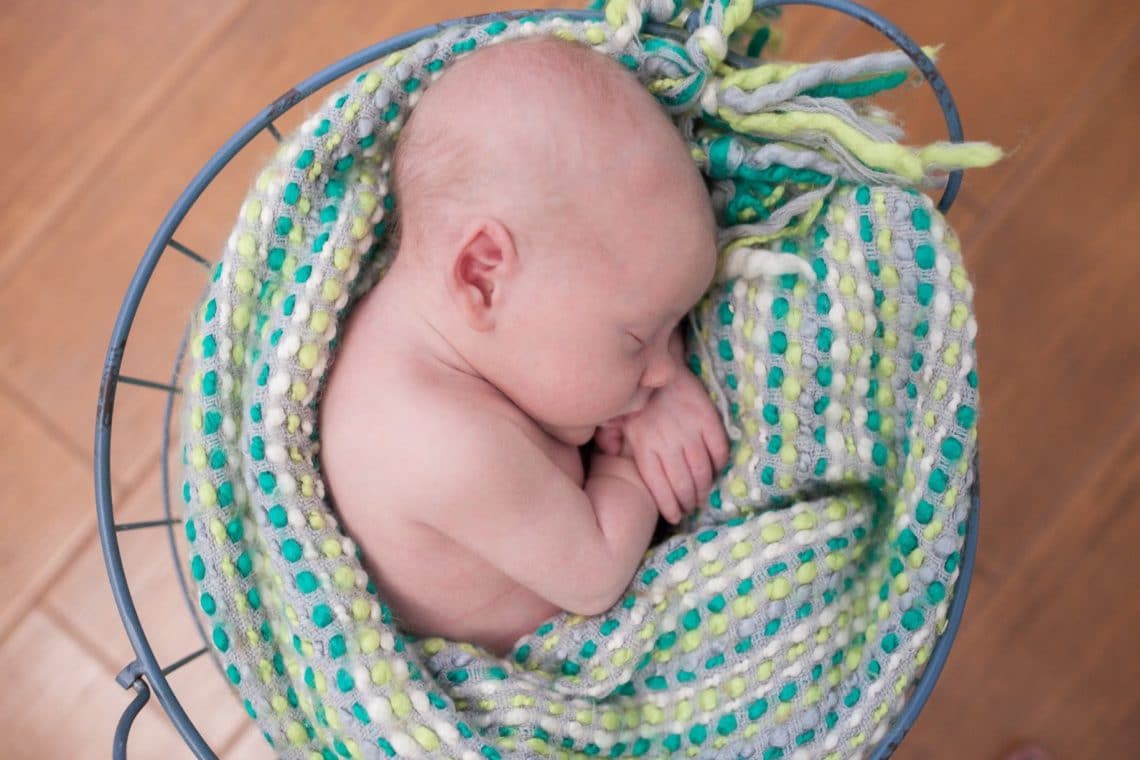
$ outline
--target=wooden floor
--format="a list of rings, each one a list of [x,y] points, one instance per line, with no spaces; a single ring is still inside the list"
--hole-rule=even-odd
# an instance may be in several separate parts
[[[983,401],[983,503],[980,553],[962,631],[936,691],[898,756],[902,758],[997,758],[1017,740],[1037,740],[1063,758],[1135,758],[1140,741],[1140,67],[1140,4],[1132,0],[881,0],[870,3],[923,43],[943,43],[942,68],[957,97],[968,136],[996,141],[1012,154],[997,168],[970,174],[951,220],[959,229],[976,286]],[[241,124],[304,76],[367,44],[428,22],[513,5],[517,0],[304,3],[293,0],[116,0],[109,2],[6,0],[0,6],[0,139],[5,146],[0,224],[7,237],[0,249],[0,398],[0,533],[0,733],[5,758],[95,758],[109,755],[113,725],[129,697],[112,679],[132,655],[112,603],[97,542],[90,471],[96,391],[112,320],[137,261],[166,210],[199,167]],[[145,520],[159,515],[161,393],[123,387],[115,410],[114,491],[122,519]],[[185,318],[203,280],[203,270],[187,258],[167,256],[153,278],[127,349],[123,371],[142,378],[168,376]],[[122,536],[132,589],[159,660],[167,663],[198,647],[162,539],[145,531]],[[179,696],[212,745],[225,757],[263,757],[267,752],[206,658],[171,676]],[[219,251],[245,187],[272,144],[260,137],[203,197],[178,238],[210,254]],[[886,47],[871,30],[822,10],[797,8],[787,13],[788,57],[839,56]],[[190,756],[154,704],[140,717],[130,745],[135,758]],[[913,88],[894,100],[915,139],[938,138],[942,131],[930,92]]]

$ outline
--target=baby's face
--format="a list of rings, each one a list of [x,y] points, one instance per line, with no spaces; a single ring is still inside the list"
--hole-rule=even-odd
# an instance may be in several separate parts
[[[438,263],[457,314],[470,314],[471,283],[485,276],[477,303],[490,298],[489,321],[472,330],[472,316],[454,324],[453,336],[476,371],[555,437],[575,445],[587,443],[600,423],[642,407],[653,390],[670,382],[677,367],[667,348],[672,331],[708,288],[716,265],[715,226],[707,189],[673,123],[635,77],[608,57],[565,42],[546,40],[490,47],[461,63],[433,85],[416,108],[417,140],[404,135],[404,209],[406,229],[420,231],[428,268]],[[472,238],[464,237],[482,218],[510,231],[490,247],[506,254],[463,259]],[[458,270],[468,273],[457,277],[455,261],[478,259],[478,264]]]
[[[601,198],[588,219],[582,221],[604,252],[586,249],[567,252],[558,258],[568,262],[592,256],[608,261],[606,266],[568,266],[566,271],[547,277],[527,295],[526,323],[504,333],[506,354],[519,362],[506,393],[550,434],[568,444],[581,445],[589,441],[597,427],[609,419],[641,409],[653,390],[670,382],[680,367],[669,351],[669,339],[682,318],[704,295],[713,277],[716,260],[715,233],[706,193],[697,175],[697,191],[676,192],[667,185],[658,185],[656,195],[628,198],[613,205]]]

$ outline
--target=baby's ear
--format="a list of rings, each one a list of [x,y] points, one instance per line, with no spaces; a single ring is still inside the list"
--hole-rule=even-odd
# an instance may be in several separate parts
[[[470,226],[453,258],[447,277],[447,289],[473,330],[486,331],[493,327],[507,290],[507,286],[517,269],[517,254],[511,234],[498,219],[482,218]]]

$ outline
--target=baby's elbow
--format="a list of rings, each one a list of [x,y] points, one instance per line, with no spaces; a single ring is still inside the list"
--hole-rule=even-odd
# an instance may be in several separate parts
[[[583,599],[581,603],[577,603],[569,607],[566,611],[572,614],[587,617],[592,617],[600,615],[612,607],[612,603],[607,604],[600,599]]]
[[[610,610],[623,596],[628,586],[628,579],[621,579],[610,573],[605,572],[605,568],[597,568],[601,572],[584,573],[579,577],[566,609],[569,613],[590,617],[602,614]]]
[[[580,615],[586,617],[592,617],[600,615],[611,609],[620,596],[611,598],[607,597],[584,598],[579,602],[568,607],[566,611],[576,615]]]

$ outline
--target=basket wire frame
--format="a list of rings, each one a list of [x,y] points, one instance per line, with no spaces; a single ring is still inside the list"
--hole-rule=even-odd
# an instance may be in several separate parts
[[[194,607],[174,528],[183,521],[172,513],[170,494],[171,469],[171,429],[187,335],[182,336],[169,382],[129,376],[120,371],[130,330],[152,274],[166,251],[171,249],[208,269],[214,264],[173,236],[198,198],[223,169],[256,135],[267,131],[278,143],[283,139],[274,121],[324,86],[357,69],[455,25],[517,19],[526,16],[554,16],[577,21],[602,21],[602,11],[553,9],[491,13],[456,18],[403,33],[360,50],[305,79],[271,103],[224,143],[190,182],[163,219],[133,275],[113,327],[102,373],[95,428],[94,477],[99,537],[115,603],[136,657],[115,677],[119,685],[136,693],[122,713],[114,732],[112,757],[125,758],[132,724],[153,693],[187,745],[201,760],[217,760],[215,754],[176,696],[166,676],[208,653],[208,640]],[[166,395],[162,433],[162,519],[116,523],[111,488],[111,441],[114,405],[120,384]],[[165,528],[183,599],[204,645],[167,665],[160,665],[140,622],[124,568],[117,536],[118,532]],[[874,760],[889,757],[905,737],[931,693],[945,663],[961,621],[975,561],[980,503],[978,460],[974,461],[975,478],[960,571],[946,626],[906,704],[872,754]],[[756,11],[783,5],[810,5],[838,11],[871,26],[903,50],[919,69],[936,95],[952,142],[963,141],[962,126],[950,90],[931,59],[896,26],[874,12],[849,0],[756,0]],[[948,213],[960,189],[962,171],[951,171],[937,208]],[[655,23],[646,23],[645,31],[658,36],[681,37],[683,30]],[[749,60],[730,52],[726,61],[736,67],[751,65]],[[685,24],[688,33],[694,30],[699,14],[690,13]]]

